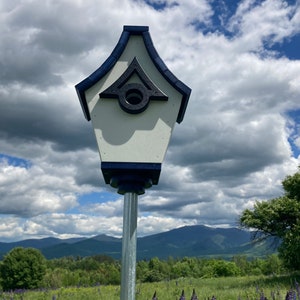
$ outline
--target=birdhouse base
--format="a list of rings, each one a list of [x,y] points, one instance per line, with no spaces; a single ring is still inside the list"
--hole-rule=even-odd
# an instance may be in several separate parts
[[[113,187],[118,189],[118,193],[123,195],[130,192],[140,195],[145,193],[145,189],[149,188],[153,185],[157,185],[158,183],[161,170],[161,163],[133,163],[111,162],[101,162],[101,168],[106,185],[109,184]]]

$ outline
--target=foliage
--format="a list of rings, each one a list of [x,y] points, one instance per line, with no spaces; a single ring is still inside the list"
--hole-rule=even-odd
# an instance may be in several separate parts
[[[45,269],[46,263],[45,259],[39,250],[32,248],[27,248],[17,247],[10,251],[4,258],[0,266],[1,285],[4,290],[19,289],[30,289],[39,287],[40,284],[45,274]]]
[[[120,284],[120,263],[105,255],[95,255],[97,256],[85,257],[84,258],[78,257],[75,258],[71,257],[66,257],[47,261],[47,266],[48,270],[44,280],[44,286],[53,288],[73,286],[88,286],[95,285],[99,283],[104,284]]]
[[[285,192],[282,197],[277,198],[266,201],[256,202],[252,210],[248,209],[244,210],[240,218],[240,225],[245,228],[249,228],[256,229],[254,236],[254,239],[265,239],[269,237],[276,237],[280,239],[281,243],[278,249],[279,254],[288,268],[298,270],[300,267],[300,171],[292,176],[287,176],[285,180],[282,183]]]
[[[136,300],[140,300],[151,299],[155,291],[159,300],[170,300],[179,299],[183,289],[186,299],[190,299],[194,288],[199,299],[212,299],[213,294],[217,299],[228,300],[253,300],[262,299],[263,295],[272,300],[280,300],[284,299],[288,291],[292,291],[297,297],[292,299],[300,299],[299,286],[297,288],[297,283],[300,279],[299,274],[293,274],[289,276],[255,276],[233,277],[211,278],[206,279],[182,278],[175,280],[162,281],[158,283],[138,283],[136,287]],[[45,289],[37,291],[19,291],[1,294],[1,299],[10,299],[19,300],[23,299],[30,300],[52,299],[67,300],[80,300],[85,299],[94,300],[99,299],[108,300],[116,300],[120,299],[120,286],[104,285],[99,285],[92,287],[77,287],[53,289]]]
[[[166,260],[161,260],[156,257],[149,260],[142,260],[137,263],[137,282],[144,283],[153,283],[172,280],[178,280],[181,278],[215,278],[237,276],[282,274],[285,270],[279,257],[275,253],[265,258],[248,259],[245,255],[240,255],[234,256],[231,260],[215,259],[205,259],[193,257],[186,257],[179,259],[170,257]],[[100,255],[88,257],[67,257],[56,259],[46,261],[46,273],[43,277],[43,281],[34,287],[53,289],[72,287],[85,287],[109,285],[120,285],[120,279],[121,263],[109,257]],[[5,284],[5,274],[2,273],[2,280],[4,290],[17,288],[21,288],[20,284],[8,287]],[[32,288],[33,286],[21,286],[26,288]],[[22,272],[17,276],[21,276]]]
[[[165,261],[160,261],[157,257],[153,258],[148,262],[144,260],[137,263],[137,278],[142,282],[158,282],[165,279],[176,279],[185,277],[196,278],[209,278],[250,275],[260,275],[281,274],[284,270],[282,263],[276,254],[272,254],[264,259],[257,258],[249,261],[246,256],[237,255],[232,258],[232,261],[228,261],[221,259],[206,259],[186,257],[179,259],[170,258]]]

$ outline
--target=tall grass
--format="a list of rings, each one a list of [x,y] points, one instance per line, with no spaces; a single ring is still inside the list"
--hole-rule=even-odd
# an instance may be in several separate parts
[[[264,299],[279,300],[285,300],[288,291],[293,290],[294,293],[289,300],[300,300],[299,287],[297,292],[297,282],[300,282],[300,275],[295,274],[291,276],[274,276],[270,277],[262,276],[236,277],[232,277],[209,279],[195,279],[183,278],[176,280],[167,280],[156,283],[137,283],[136,288],[136,300],[151,300],[155,291],[159,300],[178,300],[183,290],[185,295],[186,300],[190,300],[194,288],[199,300],[211,300],[214,295],[217,300],[260,300]],[[96,299],[111,300],[120,300],[120,286],[114,286],[110,285],[104,286],[99,285],[94,287],[62,288],[54,290],[24,291],[17,291],[13,293],[4,293],[0,294],[0,300],[72,300],[92,300]]]

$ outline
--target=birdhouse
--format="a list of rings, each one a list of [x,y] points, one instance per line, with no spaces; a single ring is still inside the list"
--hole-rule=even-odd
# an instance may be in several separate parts
[[[109,57],[95,72],[75,86],[86,119],[92,122],[99,150],[101,162],[101,167],[105,182],[118,189],[119,193],[123,194],[129,190],[141,194],[148,188],[158,183],[162,164],[171,136],[174,125],[181,122],[184,116],[191,91],[192,90],[176,78],[166,66],[155,49],[147,26],[124,26],[120,39]]]

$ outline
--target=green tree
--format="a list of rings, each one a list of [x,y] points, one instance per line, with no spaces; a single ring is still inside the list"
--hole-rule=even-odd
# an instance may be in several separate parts
[[[265,261],[264,274],[267,275],[274,274],[278,275],[282,273],[283,269],[282,265],[282,261],[279,258],[277,254],[272,254],[267,257]]]
[[[155,258],[151,258],[148,264],[148,270],[145,275],[144,280],[146,282],[158,282],[164,279],[165,275],[166,277],[165,270],[165,263],[161,262],[158,257],[153,257]]]
[[[236,255],[234,256],[233,257],[233,261],[239,270],[240,274],[242,276],[250,274],[250,265],[246,255]]]
[[[276,237],[280,239],[281,243],[278,249],[279,256],[283,259],[284,264],[291,269],[300,269],[300,168],[297,173],[291,176],[287,176],[282,183],[284,190],[284,196],[266,201],[257,201],[252,210],[248,209],[243,211],[239,221],[242,227],[256,229],[254,236],[254,239],[265,239],[269,237]]]
[[[191,276],[191,272],[189,264],[186,260],[182,260],[177,262],[173,265],[172,272],[172,273],[175,278],[184,277],[189,277]]]
[[[6,255],[1,263],[0,268],[0,280],[3,290],[10,290],[22,288],[26,289],[37,288],[41,282],[45,274],[46,270],[46,261],[44,257],[39,250],[32,248],[26,248],[18,247],[13,249]]]
[[[226,261],[221,259],[213,259],[209,261],[209,265],[211,265],[213,273],[213,277],[220,277],[235,276],[239,275],[240,271],[236,265],[234,264],[236,263]]]

